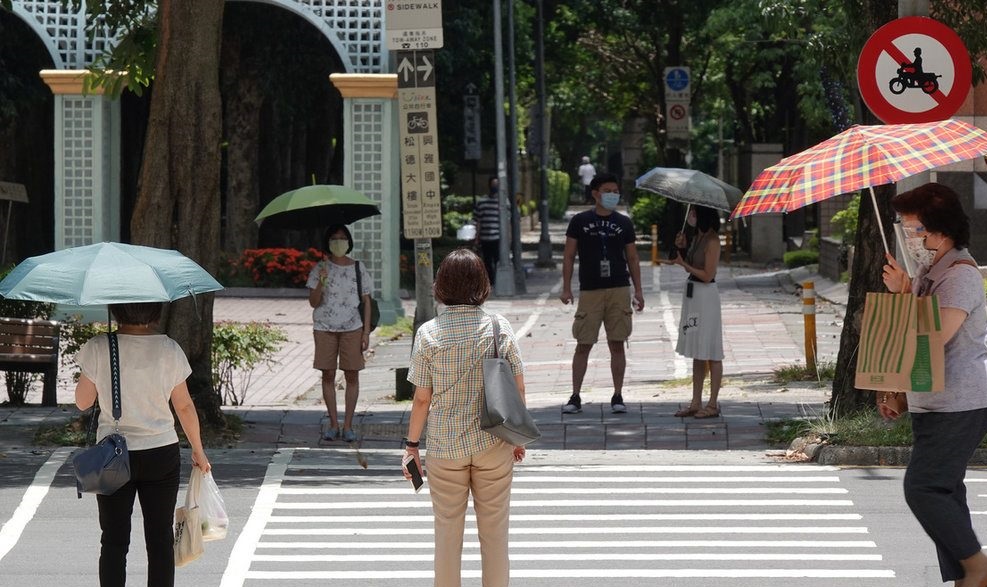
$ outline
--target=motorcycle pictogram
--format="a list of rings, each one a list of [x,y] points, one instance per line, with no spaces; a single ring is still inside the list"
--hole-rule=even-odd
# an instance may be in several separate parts
[[[897,76],[889,81],[889,89],[894,95],[899,95],[909,88],[920,88],[925,94],[932,94],[939,90],[938,78],[943,76],[922,70],[921,47],[914,50],[915,58],[912,63],[902,61],[897,71]]]

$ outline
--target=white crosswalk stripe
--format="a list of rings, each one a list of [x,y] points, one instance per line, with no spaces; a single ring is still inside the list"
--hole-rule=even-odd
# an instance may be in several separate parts
[[[707,585],[706,579],[734,579],[730,584],[757,585],[759,580],[799,578],[894,581],[894,572],[888,567],[834,468],[796,465],[598,467],[518,466],[513,485],[510,542],[512,580],[519,585],[598,585],[600,577],[608,579],[608,587],[640,584],[640,579],[680,579],[682,585]],[[388,471],[370,471],[362,475],[299,459],[289,462],[279,483],[264,481],[271,494],[262,508],[263,528],[238,572],[245,585],[316,585],[328,580],[346,580],[348,585],[431,585],[432,537],[431,503],[426,493],[414,494],[403,478]],[[479,585],[480,559],[475,520],[470,507],[464,539],[463,564],[464,586]]]

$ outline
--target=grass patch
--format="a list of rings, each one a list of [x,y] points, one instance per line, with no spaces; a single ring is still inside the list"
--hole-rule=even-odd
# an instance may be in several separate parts
[[[395,324],[378,326],[377,335],[381,340],[396,340],[406,335],[410,335],[413,330],[413,317],[403,316],[398,318]]]
[[[873,410],[863,410],[850,415],[834,418],[827,415],[769,421],[766,425],[766,437],[769,442],[787,446],[798,437],[813,436],[825,439],[832,445],[849,446],[886,446],[890,447],[911,446],[912,438],[910,417],[907,413],[894,421],[886,422]],[[987,437],[979,446],[987,449]]]
[[[800,363],[796,363],[776,368],[773,372],[772,383],[787,384],[793,382],[816,381],[832,381],[835,376],[836,367],[835,362],[829,361],[826,361],[817,363],[817,376],[812,375],[804,364]]]
[[[41,446],[83,446],[86,441],[89,413],[85,413],[63,425],[55,426],[43,426],[39,428],[34,437],[34,444]],[[238,440],[244,428],[243,420],[238,416],[230,414],[224,414],[226,426],[222,431],[208,426],[201,426],[200,432],[205,449],[214,448],[232,448]],[[177,429],[181,446],[188,447],[188,442],[179,425]]]

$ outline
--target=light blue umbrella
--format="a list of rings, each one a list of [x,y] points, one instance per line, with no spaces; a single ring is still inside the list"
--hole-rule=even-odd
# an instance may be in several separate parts
[[[83,306],[140,302],[168,302],[192,295],[220,290],[224,287],[198,264],[177,251],[111,242],[70,248],[26,259],[15,267],[0,283],[0,295],[6,298]]]

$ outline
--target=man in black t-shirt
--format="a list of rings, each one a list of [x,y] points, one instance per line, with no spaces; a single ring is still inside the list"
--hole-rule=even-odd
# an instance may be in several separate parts
[[[560,299],[564,304],[573,303],[571,284],[575,259],[578,253],[580,293],[572,330],[577,343],[572,365],[573,394],[563,409],[564,414],[581,412],[580,393],[591,349],[597,341],[601,323],[605,328],[610,351],[614,393],[611,399],[611,408],[614,413],[627,412],[621,395],[626,362],[623,345],[632,331],[632,312],[629,285],[633,281],[635,309],[642,311],[644,304],[638,255],[635,246],[635,233],[630,219],[614,211],[620,199],[618,179],[613,174],[597,174],[590,185],[595,204],[594,208],[574,215],[567,230],[563,266],[563,287]]]

